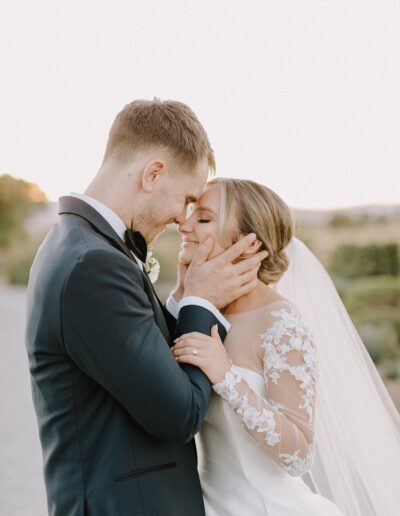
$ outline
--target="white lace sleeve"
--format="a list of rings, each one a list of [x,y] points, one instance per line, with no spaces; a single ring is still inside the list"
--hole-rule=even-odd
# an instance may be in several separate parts
[[[315,384],[317,375],[316,350],[309,332],[299,314],[293,309],[286,308],[271,312],[274,321],[261,337],[261,346],[263,353],[263,369],[266,391],[265,398],[256,393],[241,376],[238,368],[233,365],[223,381],[213,386],[214,390],[228,402],[259,446],[285,470],[294,477],[305,474],[312,465],[314,457],[314,446],[313,417],[315,394]]]

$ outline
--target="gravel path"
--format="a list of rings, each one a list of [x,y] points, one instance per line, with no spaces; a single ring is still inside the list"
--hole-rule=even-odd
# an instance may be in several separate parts
[[[46,498],[42,476],[42,465],[41,452],[35,416],[32,403],[27,359],[24,342],[25,308],[26,290],[22,288],[10,287],[0,284],[0,349],[1,353],[0,366],[0,516],[47,516]]]
[[[0,283],[0,427],[0,516],[47,516],[46,500],[42,475],[42,465],[41,452],[35,416],[32,403],[27,359],[24,343],[25,307],[26,292],[25,288],[9,287]],[[391,382],[389,391],[400,409],[400,382]]]

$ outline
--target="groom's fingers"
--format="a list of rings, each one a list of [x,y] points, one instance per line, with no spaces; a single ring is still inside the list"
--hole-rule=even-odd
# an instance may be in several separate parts
[[[268,252],[264,250],[259,252],[253,256],[249,258],[247,258],[236,264],[234,266],[238,274],[243,274],[254,269],[259,267],[262,261],[268,256]]]
[[[207,261],[208,257],[211,253],[213,248],[214,243],[212,237],[208,237],[199,247],[192,261],[193,266],[194,265],[200,265],[206,261]]]
[[[252,233],[242,238],[232,246],[221,254],[216,259],[222,266],[227,265],[232,262],[243,254],[256,239],[256,234]]]
[[[256,276],[256,278],[249,282],[241,286],[237,291],[238,298],[248,294],[250,293],[257,287],[258,283],[258,279]]]
[[[239,278],[239,287],[246,285],[259,277],[258,276],[259,267],[258,267],[240,275]]]

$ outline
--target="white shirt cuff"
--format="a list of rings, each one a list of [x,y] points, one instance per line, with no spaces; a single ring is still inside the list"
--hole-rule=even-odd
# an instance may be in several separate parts
[[[201,306],[206,309],[212,312],[225,328],[227,332],[231,329],[231,324],[223,316],[215,306],[207,300],[196,296],[189,296],[185,297],[178,303],[170,293],[165,305],[167,310],[177,319],[179,314],[180,309],[184,306],[191,305],[196,305]]]
[[[179,306],[178,302],[174,299],[172,295],[170,294],[166,302],[165,306],[168,311],[177,319],[179,314]]]
[[[183,298],[178,304],[179,310],[185,306],[190,305],[195,305],[200,306],[208,310],[213,313],[213,314],[225,328],[227,332],[231,329],[231,324],[227,321],[216,307],[212,303],[205,299],[195,296],[188,296]]]

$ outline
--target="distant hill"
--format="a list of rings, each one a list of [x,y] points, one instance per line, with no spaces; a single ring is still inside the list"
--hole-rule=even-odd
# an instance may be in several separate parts
[[[341,216],[353,219],[362,217],[375,218],[384,217],[388,219],[400,220],[400,204],[396,205],[373,205],[344,208],[321,210],[313,210],[293,209],[296,220],[301,224],[314,225],[320,225],[325,224],[331,221],[333,217]]]
[[[311,226],[319,226],[327,224],[335,217],[341,216],[351,219],[358,219],[365,217],[372,219],[377,219],[383,217],[393,221],[400,221],[400,204],[396,205],[379,205],[363,206],[340,209],[314,210],[294,209],[293,210],[296,221],[300,226],[304,225]],[[57,220],[58,203],[47,203],[43,209],[32,216],[28,219],[25,225],[27,231],[31,234],[43,231],[53,225]]]

